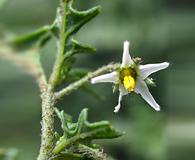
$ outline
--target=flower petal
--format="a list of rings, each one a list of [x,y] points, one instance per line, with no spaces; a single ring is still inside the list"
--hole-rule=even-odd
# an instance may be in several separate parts
[[[149,91],[149,90],[146,84],[143,80],[139,80],[138,78],[135,89],[135,92],[141,94],[142,98],[152,107],[157,111],[160,111],[160,106],[158,105]]]
[[[123,96],[121,92],[120,91],[118,101],[118,105],[115,107],[114,112],[116,113],[120,110],[122,97]]]
[[[98,83],[110,82],[111,83],[117,83],[118,79],[118,73],[114,71],[115,72],[113,72],[106,74],[95,77],[91,79],[91,83],[93,84]]]
[[[133,62],[129,53],[129,49],[130,43],[127,41],[125,41],[123,46],[123,50],[122,63],[121,67],[123,67],[130,66]]]
[[[119,110],[121,106],[121,104],[122,96],[127,95],[129,92],[124,89],[126,88],[122,87],[124,86],[120,84],[119,87],[119,93],[118,104],[115,108],[114,112],[117,113]]]
[[[144,79],[146,78],[153,73],[154,73],[160,70],[167,68],[169,65],[169,63],[168,62],[164,62],[162,63],[154,64],[140,65],[139,68],[139,75]]]

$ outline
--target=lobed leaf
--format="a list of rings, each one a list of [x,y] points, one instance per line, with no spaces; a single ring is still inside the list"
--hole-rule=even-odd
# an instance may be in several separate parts
[[[80,144],[85,145],[88,147],[93,148],[92,146],[93,146],[92,140],[99,139],[110,139],[119,137],[123,135],[123,133],[121,132],[116,131],[108,121],[101,121],[92,123],[88,122],[87,118],[88,116],[88,111],[86,108],[82,110],[76,123],[74,123],[71,121],[67,121],[65,120],[67,116],[63,111],[59,111],[56,109],[57,114],[60,119],[62,124],[62,128],[64,132],[63,136],[58,140],[55,147],[53,151],[54,154],[57,154],[67,149],[76,144]],[[65,130],[64,128],[65,125]]]

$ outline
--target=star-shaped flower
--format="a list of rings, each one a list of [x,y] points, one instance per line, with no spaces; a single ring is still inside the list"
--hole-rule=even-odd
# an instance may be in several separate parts
[[[145,82],[149,75],[163,69],[168,68],[169,64],[170,63],[166,62],[155,64],[151,64],[141,65],[134,60],[135,59],[132,59],[129,53],[129,48],[130,42],[126,41],[125,40],[123,50],[122,63],[119,69],[110,73],[102,75],[96,77],[91,79],[91,83],[93,84],[98,83],[110,82],[115,84],[119,86],[119,93],[118,104],[115,108],[114,112],[118,112],[120,108],[120,104],[122,99],[122,96],[126,95],[129,93],[134,92],[141,95],[144,100],[152,107],[157,111],[160,111],[160,107],[155,100],[149,91],[146,82]]]

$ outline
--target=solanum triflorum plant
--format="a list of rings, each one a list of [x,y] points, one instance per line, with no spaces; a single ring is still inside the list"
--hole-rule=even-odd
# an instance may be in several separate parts
[[[119,92],[118,104],[115,108],[114,112],[118,112],[120,108],[120,104],[122,99],[122,96],[126,95],[132,92],[134,92],[141,95],[145,101],[149,103],[151,107],[152,107],[157,111],[161,110],[159,105],[158,105],[149,91],[149,90],[145,81],[148,77],[151,74],[163,69],[167,68],[170,64],[167,62],[155,64],[151,64],[143,65],[139,64],[136,60],[132,59],[129,53],[129,47],[130,43],[127,41],[124,42],[122,61],[120,68],[110,73],[99,76],[92,78],[91,83],[96,83],[109,82],[118,85],[120,94]]]
[[[116,131],[108,121],[100,121],[92,123],[88,121],[87,117],[88,113],[88,109],[83,109],[80,114],[77,122],[73,122],[72,117],[63,111],[59,111],[56,107],[56,103],[60,101],[64,96],[69,94],[91,80],[92,83],[107,82],[111,82],[118,86],[120,92],[118,105],[114,108],[116,113],[119,109],[122,96],[132,92],[140,93],[145,100],[154,108],[158,110],[160,109],[158,104],[154,100],[147,87],[145,81],[149,75],[159,70],[166,68],[170,64],[166,63],[147,65],[141,65],[129,56],[129,42],[124,42],[124,50],[122,63],[121,65],[117,63],[104,66],[92,72],[74,72],[73,64],[75,60],[75,55],[82,53],[90,53],[96,51],[93,47],[79,42],[73,37],[80,29],[84,25],[95,17],[100,13],[100,5],[84,11],[79,11],[74,8],[74,0],[60,0],[56,18],[52,24],[44,26],[30,33],[20,36],[14,36],[10,39],[0,41],[0,57],[14,62],[35,78],[38,84],[40,91],[42,103],[41,105],[42,109],[42,127],[40,152],[36,160],[82,160],[105,160],[106,156],[101,147],[93,143],[93,139],[110,139],[120,137],[123,133]],[[48,78],[47,77],[40,61],[41,53],[40,55],[41,49],[52,38],[55,38],[57,46],[56,57],[54,62],[53,69]],[[54,128],[54,117],[55,113],[61,122],[62,134],[59,134]],[[114,72],[108,74],[102,75],[110,70]],[[68,83],[68,86],[63,86]]]

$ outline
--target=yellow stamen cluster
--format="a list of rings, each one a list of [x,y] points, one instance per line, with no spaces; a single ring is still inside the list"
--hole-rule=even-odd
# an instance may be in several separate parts
[[[136,76],[136,71],[132,68],[123,68],[120,72],[120,81],[123,85],[126,90],[130,92],[134,91],[136,80],[135,82]]]
[[[135,79],[131,76],[125,76],[123,82],[123,84],[126,90],[130,91],[134,91],[135,85]]]

